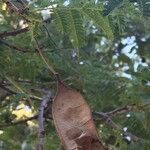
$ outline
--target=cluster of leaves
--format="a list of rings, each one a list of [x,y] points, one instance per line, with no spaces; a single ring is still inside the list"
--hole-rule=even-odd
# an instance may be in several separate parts
[[[113,117],[114,121],[121,129],[128,126],[128,131],[140,139],[138,142],[132,139],[126,142],[126,132],[110,127],[106,120],[96,121],[97,128],[103,140],[110,148],[127,149],[141,149],[148,150],[150,146],[150,130],[149,106],[141,107],[141,105],[149,102],[150,96],[150,88],[149,84],[150,80],[149,71],[150,55],[149,51],[150,45],[150,25],[149,27],[150,19],[150,4],[148,0],[103,0],[99,1],[89,0],[72,0],[68,1],[62,0],[39,0],[31,2],[26,6],[26,10],[21,15],[15,12],[10,13],[9,8],[5,9],[5,2],[0,2],[0,32],[11,31],[17,29],[21,29],[24,24],[28,24],[28,31],[24,33],[13,36],[0,37],[0,101],[0,118],[1,122],[0,126],[3,133],[0,138],[0,149],[20,149],[21,145],[23,150],[28,149],[34,149],[36,143],[37,131],[36,126],[30,128],[26,123],[15,126],[7,127],[11,122],[15,121],[15,116],[12,115],[12,110],[15,110],[21,101],[34,110],[34,114],[38,112],[41,94],[31,91],[31,89],[42,88],[49,89],[55,93],[56,83],[53,77],[49,72],[45,64],[37,51],[35,40],[36,38],[43,51],[44,55],[52,66],[61,75],[61,79],[65,81],[68,85],[77,89],[82,93],[90,105],[93,111],[97,111],[108,112],[121,106],[133,104],[137,106],[134,110],[128,110],[131,117],[127,118],[125,113]],[[45,149],[58,149],[60,146],[52,121],[47,120],[46,129]],[[122,53],[123,49],[130,44],[123,44],[123,39],[134,37],[135,46],[130,51],[131,55],[135,49],[140,62],[139,67],[135,73],[134,67],[136,60],[129,57]],[[41,14],[43,10],[50,11],[51,15],[47,20],[43,20]],[[19,1],[9,1],[17,7],[22,6]],[[130,79],[120,76],[124,73],[131,75]],[[146,63],[147,67],[142,66],[142,63]],[[122,70],[126,65],[129,69]],[[32,99],[36,94],[36,100]]]

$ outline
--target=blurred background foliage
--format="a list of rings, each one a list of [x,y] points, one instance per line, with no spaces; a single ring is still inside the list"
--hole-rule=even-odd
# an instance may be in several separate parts
[[[109,116],[109,112],[123,107],[125,111],[112,115],[108,118],[95,119],[98,131],[105,144],[111,149],[126,150],[149,150],[150,144],[150,85],[150,0],[54,0],[9,0],[0,1],[0,102],[0,150],[29,150],[34,149],[37,142],[37,137],[38,125],[36,119],[27,119],[37,114],[43,94],[35,91],[38,89],[50,89],[55,95],[56,89],[56,81],[41,58],[37,50],[35,40],[37,40],[44,55],[52,67],[60,74],[61,78],[70,86],[80,91],[86,99],[94,112],[106,112]],[[61,145],[55,131],[53,120],[47,119],[46,122],[45,150],[61,149]],[[14,36],[8,36],[7,32],[24,29],[28,30]],[[112,123],[116,125],[114,126],[107,120],[111,118]]]

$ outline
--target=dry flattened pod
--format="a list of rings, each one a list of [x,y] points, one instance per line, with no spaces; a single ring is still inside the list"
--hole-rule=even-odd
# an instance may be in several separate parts
[[[66,87],[63,83],[59,83],[58,86],[58,92],[54,100],[52,107],[52,113],[54,121],[55,126],[61,141],[65,150],[104,150],[104,148],[102,144],[99,139],[92,117],[91,111],[88,105],[80,93],[73,89]]]

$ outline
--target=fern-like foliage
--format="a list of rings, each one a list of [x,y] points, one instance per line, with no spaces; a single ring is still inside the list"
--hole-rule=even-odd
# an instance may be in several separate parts
[[[84,6],[82,10],[87,18],[90,20],[92,20],[96,26],[102,30],[106,35],[107,37],[111,39],[113,38],[113,34],[111,28],[109,24],[109,21],[107,17],[103,17],[102,12],[102,8],[100,6],[96,6],[92,5],[91,7],[91,4],[88,4],[84,5]]]
[[[87,3],[86,4],[79,6],[69,6],[67,7],[63,6],[55,8],[54,9],[54,24],[56,25],[57,29],[61,31],[63,33],[67,34],[74,48],[78,48],[84,45],[85,41],[85,34],[84,25],[86,20],[91,21],[92,21],[95,26],[99,29],[103,31],[106,36],[111,39],[113,38],[113,34],[111,28],[109,24],[109,21],[107,17],[103,17],[102,12],[102,8],[99,4],[98,6],[93,4]]]
[[[73,46],[76,48],[77,48],[83,45],[85,41],[85,30],[84,32],[82,17],[79,11],[75,9],[71,9],[63,8],[62,9],[58,9],[57,11],[57,8],[54,12],[55,18],[55,23],[58,29],[63,33],[67,34],[71,41]]]

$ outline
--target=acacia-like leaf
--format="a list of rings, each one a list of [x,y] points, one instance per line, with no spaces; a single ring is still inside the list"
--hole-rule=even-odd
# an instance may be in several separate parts
[[[58,88],[58,92],[54,100],[52,107],[52,112],[55,126],[59,136],[64,148],[67,150],[104,150],[104,148],[102,144],[99,139],[97,131],[93,121],[92,116],[90,109],[88,105],[80,93],[73,89],[67,88],[64,84],[60,83],[59,83]]]
[[[101,8],[93,6],[91,6],[91,5],[87,3],[87,4],[84,5],[82,9],[82,11],[86,18],[88,18],[88,19],[93,21],[94,25],[95,25],[104,32],[109,39],[113,39],[114,38],[113,35],[112,29],[111,29],[108,18],[103,16],[102,13]]]
[[[83,26],[83,22],[81,14],[78,9],[73,9],[61,8],[63,9],[54,10],[55,21],[54,19],[54,21],[57,28],[58,29],[63,33],[67,34],[70,40],[71,41],[74,48],[78,48],[84,45],[85,41],[85,31]]]

